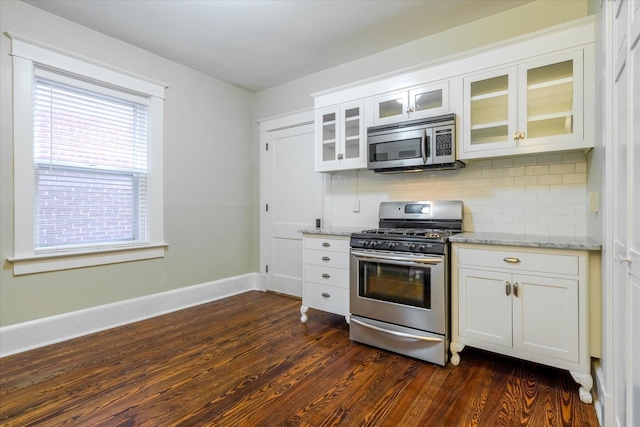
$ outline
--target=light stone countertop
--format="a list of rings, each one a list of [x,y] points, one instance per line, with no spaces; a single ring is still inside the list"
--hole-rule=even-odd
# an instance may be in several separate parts
[[[338,236],[349,236],[355,232],[360,232],[365,228],[335,227],[333,228],[314,228],[298,230],[300,233],[305,234],[331,235]]]
[[[500,233],[482,232],[464,232],[451,236],[449,240],[454,243],[465,243],[512,246],[550,248],[561,249],[582,250],[601,251],[601,244],[590,238],[586,237],[570,237],[556,236],[534,235]]]

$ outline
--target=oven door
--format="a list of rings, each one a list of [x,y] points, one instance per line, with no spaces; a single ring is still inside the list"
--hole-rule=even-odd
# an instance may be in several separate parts
[[[383,251],[351,249],[350,288],[350,310],[353,315],[443,335],[448,335],[447,331],[448,325],[446,320],[448,299],[446,257],[441,255],[422,255]]]

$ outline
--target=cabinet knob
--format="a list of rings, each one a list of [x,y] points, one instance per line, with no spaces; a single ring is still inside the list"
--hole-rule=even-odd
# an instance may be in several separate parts
[[[329,274],[325,273],[324,272],[321,276],[326,279],[330,278],[331,276]]]
[[[511,288],[512,286],[510,282],[508,281],[506,281],[505,290],[507,296],[510,296],[511,294]]]
[[[414,112],[414,107],[413,106],[409,107],[406,111],[407,113],[411,113]]]
[[[513,295],[516,297],[520,296],[518,294],[519,286],[517,282],[513,284]]]
[[[630,257],[623,257],[621,254],[620,257],[620,261],[621,263],[625,262],[631,264],[632,261]]]
[[[340,160],[344,159],[344,155],[341,153],[342,154],[338,154],[338,159]]]
[[[516,264],[521,262],[519,258],[511,257],[507,257],[502,260],[508,263],[512,263]]]
[[[322,245],[324,247],[330,247],[331,245],[331,244],[327,242],[323,242]]]
[[[326,298],[330,298],[330,294],[325,292],[324,292],[320,295],[322,295],[322,297]]]
[[[330,261],[330,257],[325,256],[324,255],[321,259],[326,262]]]

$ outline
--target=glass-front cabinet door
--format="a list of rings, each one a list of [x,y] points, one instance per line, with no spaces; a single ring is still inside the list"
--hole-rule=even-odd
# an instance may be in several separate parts
[[[319,114],[319,128],[317,134],[319,137],[319,153],[320,163],[333,162],[337,160],[337,119],[340,111],[336,108],[324,111]]]
[[[411,89],[389,93],[374,97],[373,101],[374,115],[374,125],[380,125],[394,123],[406,120],[411,120],[443,114],[450,113],[449,102],[449,84],[447,80],[444,82],[432,83]]]
[[[374,98],[374,124],[379,125],[397,122],[399,121],[406,120],[408,116],[408,92],[404,90],[398,92],[390,93],[378,96]]]
[[[508,148],[512,148],[516,146],[514,135],[516,131],[516,87],[517,67],[512,67],[505,69],[496,70],[464,78],[464,114],[463,118],[464,152],[482,151]]]
[[[316,111],[316,166],[315,170],[323,172],[346,169],[366,168],[365,145],[366,141],[363,116],[363,101],[358,101]]]
[[[464,159],[588,148],[594,142],[584,140],[584,86],[583,65],[584,49],[578,49],[513,66],[463,77],[463,104],[464,108],[461,151],[459,157]]]
[[[581,112],[583,104],[582,59],[582,50],[571,54],[561,54],[521,65],[519,71],[519,109],[521,113],[519,117],[518,130],[523,133],[521,140],[522,145],[548,144],[561,143],[565,140],[577,140],[583,138],[583,116]]]
[[[344,160],[355,161],[361,158],[365,158],[363,151],[364,151],[364,141],[365,139],[362,115],[362,103],[357,103],[353,105],[348,105],[341,109],[341,122],[344,132],[342,138],[344,146],[343,152],[344,154]]]
[[[430,84],[413,89],[409,93],[409,107],[410,119],[416,119],[441,114],[445,114],[450,112],[449,103],[449,83],[447,81],[439,83]]]

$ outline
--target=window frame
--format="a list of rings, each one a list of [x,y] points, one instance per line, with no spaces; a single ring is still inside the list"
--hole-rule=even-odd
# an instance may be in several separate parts
[[[108,264],[163,257],[167,245],[164,241],[163,212],[163,116],[165,84],[137,76],[71,53],[10,33],[12,43],[13,69],[14,149],[14,255],[6,259],[13,263],[13,275],[18,275]],[[36,68],[47,68],[59,73],[74,76],[80,81],[85,80],[110,88],[131,92],[147,98],[149,103],[148,156],[148,227],[149,239],[145,242],[128,242],[83,248],[72,247],[36,253],[34,235],[35,178],[32,94]]]

